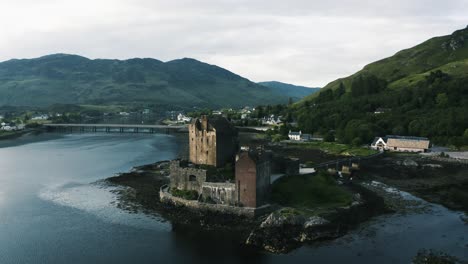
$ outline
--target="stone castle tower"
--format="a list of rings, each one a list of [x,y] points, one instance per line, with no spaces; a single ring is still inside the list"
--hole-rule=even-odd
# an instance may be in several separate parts
[[[227,163],[233,163],[238,147],[238,134],[236,129],[226,118],[218,117],[208,118],[207,116],[203,116],[194,120],[189,126],[189,161],[195,164],[206,165],[210,165],[218,167],[222,167]]]

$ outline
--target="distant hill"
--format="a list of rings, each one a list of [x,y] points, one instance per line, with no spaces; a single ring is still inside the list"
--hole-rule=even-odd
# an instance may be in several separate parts
[[[269,81],[267,82],[259,82],[258,84],[271,88],[274,91],[282,95],[290,97],[296,101],[314,93],[319,91],[321,89],[319,88],[314,88],[284,83],[276,81]]]
[[[307,97],[292,107],[298,118],[298,122],[304,131],[326,133],[334,133],[341,142],[358,144],[367,143],[375,136],[390,134],[428,137],[437,144],[457,146],[468,145],[468,27],[450,35],[432,38],[414,47],[400,51],[393,56],[371,63],[353,75],[333,81],[316,93]],[[377,109],[386,109],[383,112]]]
[[[464,29],[455,31],[453,34],[439,37],[432,38],[414,47],[400,51],[393,56],[372,63],[367,65],[360,71],[348,77],[338,79],[326,85],[322,90],[323,92],[329,89],[337,89],[341,82],[350,91],[352,82],[358,78],[372,76],[384,81],[389,89],[398,89],[414,87],[424,80],[433,71],[440,70],[450,75],[455,78],[463,78],[468,77],[468,27]],[[311,98],[317,95],[309,97]]]
[[[146,104],[186,107],[233,107],[250,105],[286,103],[290,94],[283,95],[274,89],[268,89],[220,67],[187,58],[164,62],[154,59],[138,59],[120,60],[98,59],[92,60],[81,56],[64,54],[55,54],[33,59],[15,59],[0,63],[0,105],[27,106],[46,106],[58,103],[65,104],[133,105]]]

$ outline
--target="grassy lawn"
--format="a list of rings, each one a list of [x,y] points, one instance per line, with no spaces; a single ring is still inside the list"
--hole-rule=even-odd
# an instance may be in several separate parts
[[[289,143],[289,145],[305,148],[318,149],[332,155],[355,156],[366,156],[371,155],[376,153],[378,151],[362,147],[357,147],[345,144],[341,144],[333,142],[329,142],[313,141],[314,142],[296,143]]]
[[[323,172],[317,175],[311,176],[303,176],[301,175],[284,177],[275,182],[272,187],[272,200],[281,205],[303,210],[311,209],[318,210],[349,205],[352,201],[352,194],[343,188],[338,186],[334,178]]]

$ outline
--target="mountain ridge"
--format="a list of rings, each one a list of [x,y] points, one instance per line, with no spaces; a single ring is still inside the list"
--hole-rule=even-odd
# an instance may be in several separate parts
[[[287,83],[276,81],[266,81],[264,82],[258,82],[258,84],[268,87],[275,90],[277,92],[281,94],[285,94],[289,93],[289,97],[295,101],[299,100],[320,90],[320,88],[316,87],[310,87],[295,85]]]

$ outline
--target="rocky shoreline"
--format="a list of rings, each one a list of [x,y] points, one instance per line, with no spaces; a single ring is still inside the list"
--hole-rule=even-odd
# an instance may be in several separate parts
[[[461,210],[468,214],[468,164],[455,160],[451,161],[434,159],[431,157],[414,154],[393,154],[386,155],[377,162],[364,162],[362,165],[362,171],[358,176],[364,180],[381,182],[412,194],[432,203],[441,204],[450,209],[455,210]]]
[[[429,193],[436,188],[449,192],[454,185],[466,191],[465,165],[437,161],[416,155],[386,155],[377,162],[373,161],[364,162],[361,171],[358,175],[359,181],[347,186],[354,194],[352,204],[346,207],[341,207],[323,212],[297,210],[293,208],[282,207],[270,214],[255,218],[244,217],[216,212],[195,210],[180,206],[160,202],[159,193],[159,188],[169,182],[169,161],[163,161],[148,165],[137,167],[128,172],[107,179],[105,182],[123,187],[117,190],[120,208],[133,212],[143,212],[147,214],[158,214],[172,223],[174,230],[199,230],[231,233],[240,244],[275,253],[287,253],[305,244],[309,244],[340,237],[363,222],[375,216],[391,212],[406,213],[428,210],[418,200],[404,199],[398,189],[406,191],[431,202],[440,203],[448,207],[457,209],[464,208],[463,204],[451,203],[446,201],[441,193]]]
[[[119,202],[118,207],[133,212],[143,212],[149,214],[157,214],[170,221],[175,229],[201,229],[207,231],[212,230],[234,234],[239,243],[263,250],[275,253],[286,253],[305,244],[339,237],[360,223],[374,216],[388,212],[385,207],[384,200],[374,193],[358,184],[349,186],[355,194],[352,205],[318,213],[313,211],[305,213],[291,208],[282,208],[270,214],[254,218],[240,216],[209,211],[202,211],[160,202],[159,195],[159,188],[169,182],[169,161],[162,161],[153,164],[137,167],[128,172],[106,179],[107,183],[123,187],[117,190]]]
[[[391,212],[385,208],[384,200],[373,192],[358,184],[351,187],[355,192],[351,206],[336,208],[330,211],[316,215],[310,215],[299,213],[293,209],[289,208],[284,208],[272,213],[257,227],[252,231],[246,241],[246,244],[261,248],[274,253],[286,253],[305,244],[309,244],[339,237],[343,235],[361,223],[373,217],[381,214]]]

